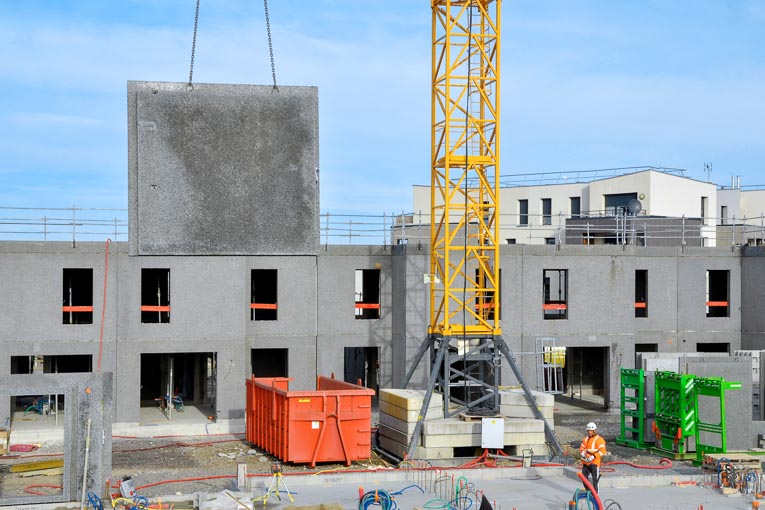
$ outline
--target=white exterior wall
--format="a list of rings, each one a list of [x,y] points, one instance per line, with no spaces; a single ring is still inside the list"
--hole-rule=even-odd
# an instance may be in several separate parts
[[[682,177],[653,170],[639,172],[583,183],[537,185],[500,188],[500,240],[512,239],[522,244],[545,244],[545,238],[558,238],[567,218],[571,214],[569,198],[579,196],[581,213],[597,216],[603,214],[605,209],[605,196],[613,194],[636,193],[642,205],[642,214],[681,218],[700,218],[702,197],[707,197],[703,235],[706,239],[705,245],[711,247],[716,246],[716,226],[721,204],[729,206],[728,217],[757,216],[763,214],[756,209],[765,209],[765,190],[752,193],[745,213],[739,211],[738,196],[727,197],[724,190],[718,192],[715,184]],[[414,224],[430,224],[430,186],[416,185],[413,189]],[[551,225],[542,225],[542,198],[551,198]],[[528,226],[519,226],[519,202],[522,198],[528,200]]]
[[[740,211],[741,217],[752,218],[759,218],[765,214],[765,189],[763,190],[745,190],[740,192]]]

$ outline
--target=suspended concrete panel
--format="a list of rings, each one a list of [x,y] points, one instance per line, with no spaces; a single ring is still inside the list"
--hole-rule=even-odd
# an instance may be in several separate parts
[[[294,255],[317,254],[319,244],[318,123],[318,89],[314,87],[284,87],[274,90],[271,86],[195,84],[191,90],[186,83],[128,82],[130,255]]]

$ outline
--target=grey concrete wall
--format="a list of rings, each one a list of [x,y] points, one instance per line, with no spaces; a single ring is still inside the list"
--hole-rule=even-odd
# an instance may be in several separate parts
[[[318,109],[318,89],[314,87],[282,87],[276,92],[271,86],[196,84],[190,90],[186,83],[128,82],[128,127],[130,243],[131,255],[316,254],[318,247],[319,176]]]
[[[742,343],[742,349],[765,349],[765,316],[763,312],[763,299],[765,295],[765,247],[750,247],[741,247],[741,279],[742,283],[741,292],[742,321],[741,325]]]
[[[103,370],[114,371],[118,421],[137,421],[139,411],[140,353],[175,352],[216,352],[218,356],[218,406],[221,418],[239,418],[244,408],[244,380],[250,373],[250,355],[253,348],[289,348],[289,373],[296,388],[313,389],[316,374],[343,373],[343,347],[381,347],[380,386],[398,386],[427,334],[429,290],[422,277],[429,271],[429,253],[410,244],[392,247],[330,246],[313,256],[129,256],[126,243],[115,243],[110,246]],[[757,314],[764,295],[748,286],[758,284],[756,261],[725,249],[715,249],[508,245],[501,248],[502,331],[509,348],[517,354],[526,382],[533,386],[536,379],[535,341],[538,336],[556,336],[565,347],[606,347],[609,352],[607,402],[618,407],[620,366],[633,367],[635,343],[656,343],[660,352],[694,352],[704,342],[729,342],[732,351],[741,347],[741,323],[757,324],[753,317],[742,318],[742,300],[747,314]],[[12,355],[92,354],[96,365],[104,268],[104,243],[85,243],[73,248],[67,243],[24,243],[0,242],[0,274],[5,292],[0,295],[0,342],[6,354],[0,357],[0,374],[8,374]],[[93,267],[94,325],[61,325],[62,269],[66,267]],[[171,320],[169,324],[141,324],[140,319],[140,268],[170,268]],[[249,317],[250,273],[255,267],[278,270],[278,321],[251,321]],[[354,316],[354,270],[377,268],[381,271],[381,319],[357,321]],[[569,319],[553,321],[543,319],[542,269],[567,269],[569,273]],[[705,273],[709,269],[731,270],[731,318],[705,318]],[[648,269],[648,319],[634,318],[634,269]],[[428,378],[426,364],[415,374],[413,385],[420,388]],[[516,384],[507,367],[503,366],[502,384]]]
[[[393,316],[392,309],[393,282],[391,248],[360,246],[327,246],[318,259],[318,336],[316,348],[317,356],[316,369],[318,374],[327,375],[334,372],[338,378],[344,372],[344,347],[380,347],[380,365],[379,382],[381,387],[388,387],[392,385],[391,372],[392,362],[391,341]],[[355,319],[355,273],[356,269],[380,269],[380,319]]]

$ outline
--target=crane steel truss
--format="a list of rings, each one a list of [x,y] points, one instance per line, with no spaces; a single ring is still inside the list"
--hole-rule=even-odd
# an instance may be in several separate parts
[[[447,336],[467,335],[484,337],[501,334],[498,309],[499,257],[498,237],[499,163],[499,33],[501,0],[433,0],[432,96],[431,251],[430,321],[429,333]]]
[[[499,370],[504,356],[524,391],[528,402],[536,417],[544,422],[546,435],[554,451],[561,455],[562,449],[524,382],[506,343],[502,340],[499,315],[499,104],[500,26],[501,0],[432,0],[432,131],[430,283],[430,318],[427,340],[421,344],[403,383],[406,388],[425,353],[429,351],[430,371],[429,386],[408,447],[409,458],[414,456],[433,390],[442,391],[444,398],[444,418],[464,411],[499,412]]]

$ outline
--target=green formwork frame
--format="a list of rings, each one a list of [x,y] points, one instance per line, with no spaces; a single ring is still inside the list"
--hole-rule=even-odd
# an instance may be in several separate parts
[[[620,435],[616,440],[617,444],[639,449],[650,449],[654,443],[645,441],[644,431],[645,421],[645,372],[641,369],[620,368],[621,386],[621,420]]]
[[[654,430],[658,445],[651,450],[658,455],[678,459],[695,458],[686,451],[686,439],[696,435],[696,401],[694,388],[696,376],[691,374],[682,374],[666,371],[656,371],[655,376],[655,413]]]
[[[695,382],[695,409],[697,418],[695,439],[696,443],[696,458],[694,464],[703,464],[703,459],[705,454],[716,453],[727,453],[727,438],[725,408],[725,390],[741,389],[741,382],[725,381],[725,378],[715,377],[709,377],[707,378],[697,378]],[[702,422],[699,412],[699,396],[706,396],[718,398],[720,411],[719,420],[715,422]],[[701,441],[701,432],[706,432],[718,436],[720,446],[706,444]]]

